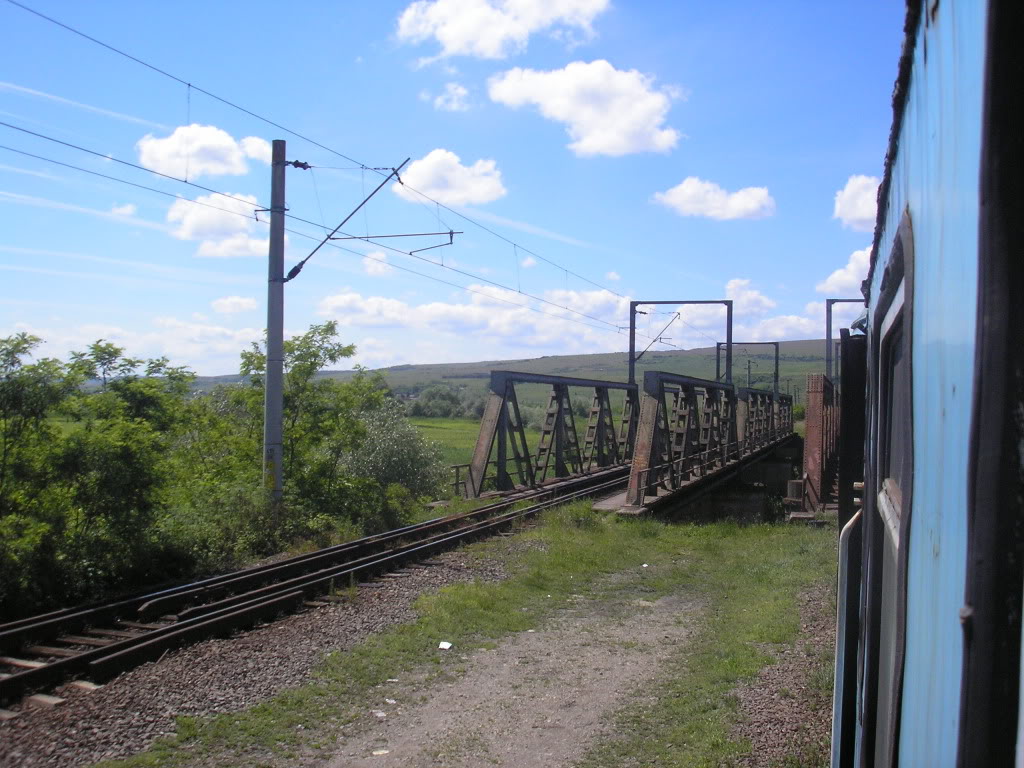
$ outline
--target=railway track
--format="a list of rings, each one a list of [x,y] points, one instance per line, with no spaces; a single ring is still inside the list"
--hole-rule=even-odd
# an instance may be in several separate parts
[[[554,484],[538,491],[517,495],[468,512],[446,516],[272,563],[99,605],[65,609],[0,625],[0,707],[11,704],[26,694],[55,686],[77,676],[100,683],[144,662],[156,659],[172,648],[246,627],[305,606],[333,599],[335,589],[366,582],[372,577],[430,557],[464,542],[489,535],[552,506],[621,487],[626,481],[629,468],[620,466]],[[524,501],[532,502],[527,507],[515,508]]]

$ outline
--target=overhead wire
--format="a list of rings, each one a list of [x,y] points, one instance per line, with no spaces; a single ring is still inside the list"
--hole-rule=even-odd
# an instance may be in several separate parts
[[[484,297],[551,317],[571,322],[605,332],[621,333],[621,329],[606,321],[548,301],[528,293],[521,293],[525,298],[543,302],[559,309],[573,313],[612,327],[600,326],[571,317],[556,314],[483,291],[459,284],[366,254],[331,242],[326,242],[329,247],[382,263],[399,270]],[[69,163],[0,144],[0,149],[74,170],[174,199],[248,219],[245,213],[185,197],[160,189],[89,169]],[[414,255],[431,265],[451,270],[475,280],[480,279],[515,294],[513,289],[457,269]],[[317,242],[320,237],[286,226],[285,231],[290,234]],[[299,219],[299,221],[320,228],[315,222]],[[388,248],[405,255],[409,254],[398,249]],[[353,235],[352,239],[366,240]]]
[[[250,200],[217,190],[134,163],[75,144],[0,120],[0,125],[24,133],[113,162],[138,170],[211,193],[238,201],[255,208],[263,208],[259,203],[255,204]]]
[[[350,156],[231,101],[196,85],[167,71],[40,12],[16,0],[8,0],[9,3],[68,31],[187,87],[190,107],[190,96],[193,89],[215,100],[276,128],[286,133],[354,164],[353,169],[334,166],[314,166],[326,170],[354,170],[371,171],[383,175],[383,171],[393,171],[393,168],[369,166]],[[426,200],[434,203],[438,209],[442,208],[497,238],[554,267],[563,270],[567,280],[569,275],[620,298],[627,299],[624,295],[590,279],[508,238],[467,215],[446,205],[427,194],[405,183],[405,188]],[[151,169],[97,152],[7,123],[0,121],[5,126],[122,164],[209,192],[250,205],[256,210],[265,209],[263,205],[253,205],[250,201],[179,178],[158,172]],[[474,279],[478,279],[506,290],[513,290],[499,283],[451,267],[431,260],[397,249],[389,249],[459,273]],[[527,297],[586,318],[606,324],[619,333],[618,326],[608,321],[588,315],[530,294],[521,294]],[[132,184],[107,175],[93,172],[69,164],[57,163],[109,179]],[[131,184],[137,187],[154,191],[198,204],[202,203],[141,185]],[[286,214],[290,218],[323,228],[323,224],[318,225],[290,214]],[[683,323],[710,339],[707,335],[684,320]],[[232,213],[238,213],[206,204],[210,207]],[[364,238],[355,238],[362,239],[369,243],[373,241]],[[667,346],[676,347],[663,341]],[[372,244],[387,247],[377,243]]]
[[[365,170],[382,174],[393,169],[386,167],[376,167],[370,166],[266,117],[196,85],[163,69],[32,8],[16,0],[6,0],[11,4],[42,19],[51,23],[187,87],[190,91],[193,89],[211,98],[345,160],[356,165],[354,169],[324,166],[319,166],[325,170],[330,169],[347,170]],[[469,216],[452,208],[423,192],[405,184],[405,188],[509,244],[516,244],[519,249],[591,285],[621,298],[627,297],[574,271],[568,269],[554,261],[504,236]]]
[[[524,293],[501,283],[431,259],[356,235],[341,231],[340,227],[325,236],[319,245],[300,263],[304,264],[331,236],[339,232],[350,239],[361,240],[369,244],[398,253],[494,286],[501,289],[519,293],[534,300],[576,315],[617,328],[614,323],[528,293]],[[256,211],[266,210],[260,203],[242,198],[167,174],[68,142],[17,126],[0,120],[1,125],[95,156],[114,161],[126,166],[193,187],[242,203]],[[212,205],[171,193],[49,158],[9,147],[3,145],[4,149],[111,180],[127,184],[179,200],[183,200],[249,218],[240,212]],[[285,212],[286,217],[325,230],[325,225]]]

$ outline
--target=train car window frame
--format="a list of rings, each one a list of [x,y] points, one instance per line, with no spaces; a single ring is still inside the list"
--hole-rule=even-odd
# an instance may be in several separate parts
[[[913,287],[914,242],[909,211],[904,211],[888,257],[873,312],[868,374],[871,405],[868,430],[876,449],[868,459],[865,494],[866,509],[862,571],[865,581],[861,609],[861,656],[858,669],[862,696],[859,718],[864,730],[864,756],[875,766],[897,765],[906,629],[907,548],[912,507],[913,446],[912,391]],[[900,450],[907,455],[901,469],[907,480],[902,488],[888,475],[893,452],[892,429],[901,429]],[[899,391],[905,396],[903,414],[897,420],[892,413],[893,395]],[[900,371],[890,371],[894,352],[900,350]]]
[[[905,279],[901,279],[884,317],[879,334],[879,429],[880,451],[878,456],[876,482],[879,509],[895,548],[900,546],[900,522],[903,516],[904,489],[893,472],[894,448],[908,448],[912,439],[908,421],[898,419],[897,405],[909,403],[911,385],[906,344],[907,335],[904,326]],[[900,357],[899,371],[894,359],[898,353]],[[903,470],[902,466],[898,477],[902,478]],[[897,430],[901,430],[903,434],[898,436]]]

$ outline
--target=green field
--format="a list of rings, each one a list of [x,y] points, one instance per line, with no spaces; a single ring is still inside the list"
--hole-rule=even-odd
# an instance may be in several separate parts
[[[426,438],[435,442],[441,447],[444,464],[448,465],[468,464],[471,460],[481,425],[476,420],[464,419],[410,418],[410,420]],[[535,451],[540,438],[540,432],[536,430],[526,430],[531,452]]]

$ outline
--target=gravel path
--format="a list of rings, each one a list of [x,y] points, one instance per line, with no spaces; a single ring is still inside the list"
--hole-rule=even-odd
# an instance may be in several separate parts
[[[831,735],[831,689],[821,675],[830,676],[836,629],[836,616],[831,587],[819,585],[799,595],[801,630],[794,644],[780,648],[772,646],[763,649],[777,658],[775,663],[762,668],[756,679],[736,690],[743,721],[734,731],[733,738],[748,738],[752,744],[751,753],[738,761],[738,765],[750,768],[767,768],[784,764],[785,760],[800,759],[799,765],[827,765]]]
[[[360,589],[354,600],[309,610],[229,638],[209,640],[171,653],[159,662],[147,664],[122,675],[96,691],[86,692],[67,685],[55,693],[67,701],[51,710],[26,710],[18,718],[0,723],[0,766],[79,766],[109,758],[127,756],[147,748],[158,736],[172,733],[177,715],[201,715],[242,710],[285,689],[303,683],[313,668],[331,651],[348,648],[386,627],[416,619],[412,605],[420,594],[450,584],[475,580],[496,581],[506,577],[505,556],[528,545],[520,536],[495,540],[493,555],[485,559],[459,550],[437,556],[432,567],[419,568],[399,578],[390,578]]]
[[[474,768],[483,767],[550,768],[575,764],[595,741],[610,730],[609,716],[623,705],[643,681],[656,679],[660,663],[684,643],[693,630],[701,610],[694,600],[674,595],[651,602],[627,594],[610,601],[580,601],[565,614],[535,629],[512,636],[495,649],[477,651],[465,656],[467,673],[452,681],[428,687],[423,698],[417,686],[388,685],[381,691],[379,704],[354,726],[356,735],[342,741],[335,756],[325,763],[309,755],[302,765],[330,768]]]

